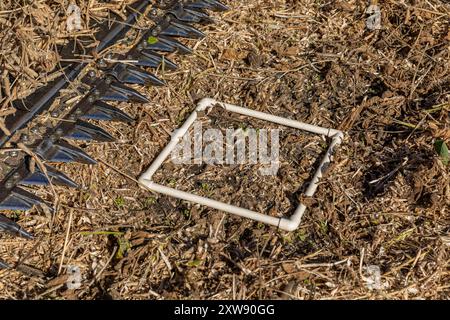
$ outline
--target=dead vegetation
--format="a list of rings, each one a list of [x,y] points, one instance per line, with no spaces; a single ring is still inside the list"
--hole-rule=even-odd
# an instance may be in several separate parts
[[[195,55],[188,57],[172,57],[180,66],[179,70],[161,75],[168,83],[167,87],[141,89],[152,101],[147,105],[120,105],[138,120],[133,126],[111,123],[101,124],[118,139],[115,143],[82,145],[100,161],[99,166],[63,165],[64,171],[82,186],[82,190],[55,189],[59,199],[56,213],[52,215],[38,209],[23,214],[9,213],[38,238],[31,242],[5,236],[0,238],[0,257],[9,263],[20,262],[22,271],[0,271],[0,298],[159,299],[268,299],[357,299],[378,298],[401,299],[449,299],[449,251],[450,189],[448,168],[433,147],[437,139],[449,144],[450,62],[450,4],[437,0],[377,1],[382,15],[380,31],[366,28],[367,1],[254,0],[245,2],[225,1],[233,10],[216,16],[217,24],[206,28],[208,36],[205,40],[189,43],[195,47]],[[327,127],[338,127],[347,132],[345,142],[338,150],[330,170],[309,205],[302,224],[297,231],[289,233],[140,189],[134,180],[145,169],[170,139],[170,133],[182,123],[200,97],[204,96]],[[66,1],[35,1],[32,6],[3,1],[0,5],[0,63],[2,70],[2,115],[7,112],[10,99],[44,82],[58,62],[53,47],[67,37],[64,28]],[[286,169],[247,196],[238,191],[255,175],[253,169],[212,166],[190,174],[199,181],[189,190],[209,193],[222,200],[249,202],[251,194],[261,196],[256,202],[270,201],[272,191],[291,183],[290,196],[278,194],[276,204],[285,209],[299,198],[296,191],[313,171],[314,160],[300,161],[289,135],[282,145],[286,162]],[[186,173],[193,167],[164,167],[159,175],[169,183],[187,188]],[[95,6],[94,1],[78,1],[85,21],[107,13],[106,6],[120,7],[123,2]],[[83,279],[80,289],[68,291],[66,269],[70,265],[80,266]],[[51,202],[55,197],[49,188],[38,193]],[[381,273],[381,282],[373,286],[377,270]],[[242,177],[231,184],[224,179]]]

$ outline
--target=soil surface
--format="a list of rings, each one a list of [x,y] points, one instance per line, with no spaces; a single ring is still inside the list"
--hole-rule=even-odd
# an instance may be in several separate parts
[[[150,104],[115,104],[137,120],[132,124],[105,122],[98,124],[118,139],[112,143],[75,143],[99,161],[97,166],[55,165],[82,186],[79,191],[65,188],[33,188],[33,192],[54,205],[55,213],[38,208],[25,213],[3,212],[37,237],[32,242],[4,235],[0,236],[0,259],[18,267],[14,270],[0,270],[0,298],[23,299],[444,299],[449,299],[450,175],[442,145],[450,146],[450,3],[437,0],[373,1],[382,14],[379,28],[374,27],[367,1],[261,0],[237,1],[225,0],[231,11],[212,14],[217,23],[201,27],[208,37],[199,41],[183,41],[195,49],[192,56],[169,55],[180,67],[175,71],[157,70],[158,76],[168,82],[166,87],[135,88],[150,98]],[[280,168],[275,176],[261,176],[259,164],[176,164],[166,161],[154,177],[159,183],[275,216],[289,216],[301,200],[308,206],[298,231],[287,232],[198,205],[144,190],[135,182],[170,140],[172,132],[182,124],[203,96],[288,118],[345,131],[345,136],[313,198],[305,199],[302,194],[328,144],[328,139],[218,110],[201,118],[205,129],[280,129]],[[23,7],[13,1],[1,1],[0,12],[1,117],[11,112],[10,101],[47,82],[59,60],[52,48],[72,35],[65,30],[67,1],[42,1]],[[78,1],[85,21],[104,18],[112,10],[119,11],[125,0],[108,4],[97,1]],[[80,271],[81,283],[68,284],[68,271],[74,268]],[[74,86],[63,93],[68,97],[80,95]],[[125,50],[128,43],[122,43],[116,50]]]

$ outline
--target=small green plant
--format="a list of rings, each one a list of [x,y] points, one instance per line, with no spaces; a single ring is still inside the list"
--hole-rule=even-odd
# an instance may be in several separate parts
[[[147,199],[146,197],[145,204],[147,207],[152,205],[156,204],[157,201],[155,197],[148,197]]]
[[[326,235],[327,234],[329,229],[328,225],[328,221],[325,220],[321,221],[323,220],[319,221],[320,229],[321,233],[324,235]]]
[[[304,242],[307,238],[307,236],[304,230],[303,229],[299,229],[297,233],[297,238],[302,242]]]
[[[202,264],[202,260],[200,259],[196,259],[192,260],[186,263],[186,266],[191,267],[197,267],[201,265]]]
[[[19,219],[21,216],[22,212],[17,210],[15,210],[10,216],[10,218],[14,220],[15,219]]]
[[[248,129],[247,124],[243,123],[240,123],[239,126],[240,129],[245,133],[247,130]]]
[[[210,191],[210,187],[209,184],[205,183],[201,183],[201,189],[204,191]]]
[[[124,237],[125,233],[124,232],[116,231],[97,231],[91,232],[87,231],[85,232],[80,232],[80,235],[84,236],[95,235],[100,235],[113,236],[117,242],[118,248],[118,249],[115,255],[116,258],[119,259],[123,258],[126,254],[132,247],[130,242]]]
[[[292,244],[293,242],[293,240],[292,233],[288,233],[287,235],[283,235],[282,238],[283,243],[286,244]]]
[[[181,125],[185,121],[190,110],[189,108],[183,108],[179,113],[177,117],[176,116],[176,121],[177,125]]]
[[[147,43],[151,45],[155,44],[159,41],[158,38],[154,37],[155,36],[151,36],[147,38]]]
[[[120,197],[117,197],[114,201],[115,206],[118,208],[123,208],[125,205],[125,200],[122,196],[118,196]]]
[[[200,184],[200,188],[206,195],[210,197],[211,195],[212,197],[213,191],[213,186],[212,186],[209,184],[204,182]]]
[[[84,193],[83,193],[81,197],[82,197],[83,201],[86,202],[90,199],[91,195],[91,193],[86,192]]]
[[[132,247],[130,242],[121,235],[120,236],[116,235],[115,234],[116,241],[117,239],[118,249],[115,256],[117,260],[118,259],[121,259],[126,256],[127,253],[131,248]]]
[[[448,165],[450,161],[449,150],[444,140],[438,139],[434,144],[436,152],[438,153],[440,157],[442,162],[444,165]]]
[[[387,243],[387,247],[389,247],[399,242],[405,241],[407,239],[411,237],[415,230],[415,228],[410,228],[400,233],[400,234],[389,241]]]
[[[189,209],[183,209],[182,212],[183,216],[187,219],[190,219],[191,217],[191,213]]]

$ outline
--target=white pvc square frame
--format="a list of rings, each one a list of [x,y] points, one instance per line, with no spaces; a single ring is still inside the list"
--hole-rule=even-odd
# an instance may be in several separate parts
[[[331,161],[331,157],[334,151],[335,147],[341,143],[343,138],[343,133],[338,130],[321,127],[249,109],[239,106],[224,103],[208,98],[204,98],[198,104],[194,111],[180,128],[174,132],[171,140],[154,161],[146,172],[142,174],[139,179],[139,183],[149,190],[206,206],[222,211],[271,225],[287,231],[293,231],[297,229],[302,219],[306,206],[300,202],[294,213],[291,217],[275,217],[204,197],[158,184],[152,181],[153,176],[187,132],[196,120],[199,112],[203,112],[208,108],[212,108],[217,105],[228,111],[286,126],[332,138],[332,140],[327,150],[304,195],[308,197],[312,197],[317,189],[319,181]]]

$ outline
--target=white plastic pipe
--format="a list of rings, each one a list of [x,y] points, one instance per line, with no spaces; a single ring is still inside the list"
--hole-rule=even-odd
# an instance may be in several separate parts
[[[278,218],[232,205],[165,186],[155,183],[151,180],[154,174],[171,153],[178,143],[197,119],[197,113],[213,107],[219,105],[229,111],[236,113],[263,120],[329,137],[332,137],[332,141],[326,152],[305,193],[306,196],[312,197],[317,189],[319,181],[331,160],[331,156],[336,146],[342,142],[343,137],[343,133],[338,130],[321,127],[249,109],[234,105],[223,103],[210,98],[204,98],[198,104],[195,110],[181,127],[175,131],[170,142],[157,157],[146,172],[139,178],[139,182],[145,187],[150,190],[217,209],[226,212],[274,226],[287,231],[293,231],[297,229],[301,222],[302,217],[306,209],[305,205],[300,203],[291,217]]]

